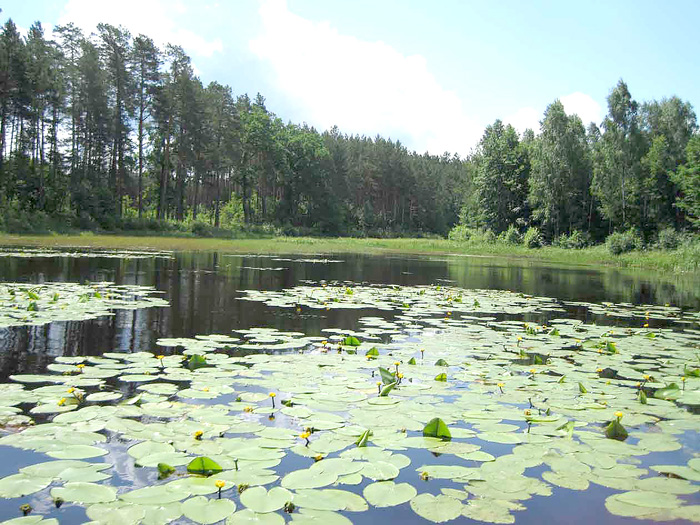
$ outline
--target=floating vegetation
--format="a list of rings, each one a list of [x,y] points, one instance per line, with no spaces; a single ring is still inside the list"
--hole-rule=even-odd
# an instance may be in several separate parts
[[[152,251],[92,249],[88,251],[84,249],[68,250],[58,250],[39,248],[12,249],[0,248],[0,257],[35,258],[52,258],[56,257],[67,258],[106,258],[129,259],[158,258],[173,258],[173,252],[165,251]]]
[[[168,301],[152,296],[160,292],[150,287],[134,285],[117,285],[107,282],[80,285],[75,283],[55,282],[38,284],[16,283],[0,283],[0,328],[15,326],[35,326],[57,321],[73,321],[91,319],[112,314],[113,309],[132,309],[168,306]]]
[[[618,319],[615,328],[559,317],[542,324],[505,319],[503,313],[566,316],[566,303],[505,292],[463,290],[449,287],[383,287],[348,285],[309,285],[279,292],[247,292],[247,298],[278,307],[369,308],[391,312],[387,317],[362,317],[360,330],[329,329],[327,339],[261,328],[240,331],[240,338],[221,334],[157,341],[175,353],[106,353],[99,357],[59,357],[46,374],[12,376],[13,383],[0,386],[0,413],[25,417],[22,430],[0,437],[0,445],[44,453],[50,458],[0,480],[0,498],[30,497],[35,510],[54,500],[85,507],[88,517],[98,523],[157,524],[185,517],[196,523],[284,523],[287,512],[294,523],[352,523],[354,514],[401,505],[434,524],[464,517],[488,523],[512,523],[533,496],[551,496],[555,488],[582,491],[595,484],[617,491],[605,500],[604,507],[615,515],[658,521],[700,519],[693,497],[700,489],[700,459],[691,439],[700,429],[700,334],[697,314],[669,307],[636,307],[632,305],[586,305],[587,310]],[[121,464],[146,469],[152,486],[111,486],[107,478],[116,469],[102,458],[119,458],[111,443],[129,445]],[[259,350],[243,356],[229,349]]]

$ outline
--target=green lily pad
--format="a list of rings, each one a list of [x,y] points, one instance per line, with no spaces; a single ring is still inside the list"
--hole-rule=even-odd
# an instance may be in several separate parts
[[[273,487],[268,491],[263,487],[259,486],[250,488],[244,491],[240,496],[241,503],[256,513],[263,514],[273,512],[284,507],[284,504],[292,500],[292,493],[281,487]]]
[[[65,501],[85,504],[106,503],[116,500],[116,489],[105,485],[85,482],[69,482],[62,487],[58,487],[51,489],[51,495],[53,499],[60,498]]]
[[[416,496],[410,500],[411,507],[415,513],[427,520],[437,523],[441,523],[455,519],[461,515],[463,505],[459,500],[443,495],[434,496],[430,494],[423,493]]]
[[[401,483],[397,484],[392,481],[379,481],[366,486],[363,491],[364,496],[370,504],[376,507],[389,507],[402,504],[414,498],[417,494],[416,489],[411,485],[407,483]]]
[[[182,509],[183,515],[196,523],[207,525],[215,523],[225,519],[234,513],[236,509],[236,505],[233,501],[226,499],[209,499],[203,496],[198,496],[186,500],[182,505]]]

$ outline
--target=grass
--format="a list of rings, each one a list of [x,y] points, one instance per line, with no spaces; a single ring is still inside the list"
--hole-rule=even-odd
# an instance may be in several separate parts
[[[404,238],[396,239],[348,238],[279,237],[259,239],[222,239],[179,237],[151,237],[85,234],[79,235],[10,235],[0,234],[0,246],[14,246],[54,248],[79,248],[140,249],[186,251],[217,251],[227,253],[281,254],[336,254],[353,253],[378,255],[385,254],[450,254],[466,256],[481,256],[505,258],[568,266],[600,266],[659,271],[674,273],[697,273],[700,269],[700,242],[689,243],[673,251],[652,250],[636,251],[621,255],[613,255],[602,245],[578,250],[550,247],[535,249],[501,243],[486,243],[474,244],[443,239],[426,239]]]

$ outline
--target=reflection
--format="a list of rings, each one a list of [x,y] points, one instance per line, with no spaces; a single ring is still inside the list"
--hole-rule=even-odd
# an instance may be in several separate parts
[[[531,262],[485,257],[387,257],[344,254],[334,263],[303,262],[301,257],[234,256],[212,252],[177,253],[173,258],[129,259],[99,258],[0,258],[0,278],[4,281],[45,282],[54,281],[112,281],[118,284],[135,284],[155,287],[169,303],[170,307],[117,312],[112,316],[81,322],[58,322],[39,327],[23,327],[0,330],[0,375],[2,380],[15,373],[41,372],[58,355],[99,355],[107,351],[157,351],[156,341],[162,337],[193,337],[199,334],[230,334],[234,330],[260,326],[321,336],[324,328],[353,329],[360,317],[378,314],[370,310],[324,310],[296,312],[293,308],[270,308],[263,304],[239,300],[240,292],[247,289],[278,290],[294,287],[305,281],[348,281],[373,284],[421,285],[440,284],[464,288],[509,290],[570,301],[597,302],[607,301],[641,304],[673,304],[696,310],[700,308],[700,279],[691,275],[671,276],[613,269],[563,268]],[[525,319],[543,323],[543,316]]]

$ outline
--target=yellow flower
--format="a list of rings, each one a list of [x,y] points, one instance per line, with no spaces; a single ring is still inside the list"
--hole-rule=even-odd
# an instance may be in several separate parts
[[[225,485],[225,481],[221,480],[216,480],[215,482],[215,486],[220,489],[224,487]]]
[[[682,382],[685,382],[686,381],[686,377],[684,376],[682,376],[681,379]]]
[[[531,410],[529,409],[525,409],[524,413],[526,416],[530,416],[531,414]]]
[[[67,393],[71,393],[71,394],[75,392],[75,388],[73,387],[72,387],[67,390]]]
[[[315,456],[314,459],[316,462],[320,461],[324,459],[324,456],[321,454],[319,454]]]
[[[329,341],[325,340],[321,342],[322,346],[325,346],[329,343],[327,342]]]
[[[302,433],[301,433],[299,437],[302,439],[308,439],[310,435],[310,432],[306,431]]]
[[[245,406],[247,407],[244,407],[244,412],[253,412],[253,407],[249,406]]]
[[[272,392],[270,394],[269,392],[269,397],[273,398],[276,397],[276,393]]]
[[[425,481],[429,479],[429,475],[427,471],[422,471],[420,475],[421,480],[423,480]]]
[[[381,386],[382,384],[382,382],[381,381],[377,381],[376,384],[377,386]]]
[[[643,325],[644,328],[648,328],[649,327],[649,323],[648,322]]]
[[[501,388],[505,386],[505,383],[502,382],[498,382],[500,383],[497,383],[497,385],[500,389]]]
[[[155,357],[159,360],[163,360],[165,357],[165,355],[158,355]]]
[[[395,366],[399,366],[400,364],[401,363],[397,361],[395,362],[394,363]]]
[[[60,406],[64,406],[66,402],[66,399],[64,398],[60,398],[57,404]]]
[[[517,341],[522,341],[522,337],[521,336],[517,336]]]
[[[75,366],[79,369],[81,369],[85,367],[85,364],[84,364],[80,363],[82,364],[78,364]]]
[[[618,411],[614,413],[615,417],[617,417],[619,419],[623,417],[623,413],[620,411]]]
[[[643,376],[643,377],[645,381],[649,381],[651,377],[650,375],[646,374],[644,375]]]
[[[398,373],[397,376],[400,380],[401,379],[404,377],[403,373]]]
[[[532,374],[536,374],[537,372],[537,370],[533,368],[528,371]]]
[[[194,439],[199,440],[200,440],[203,434],[203,431],[199,430],[197,431],[195,431],[193,437],[194,435]]]
[[[597,368],[596,371],[598,373],[600,373],[604,370],[601,368]]]

